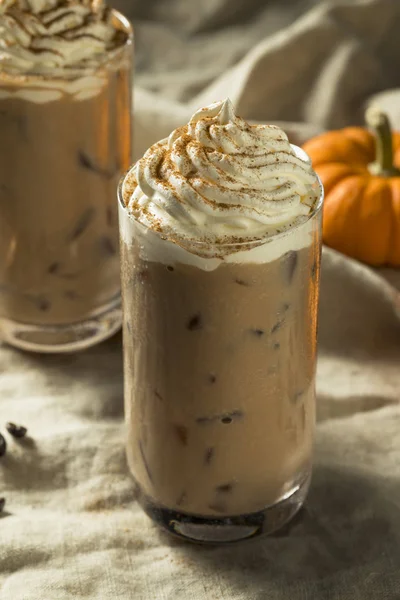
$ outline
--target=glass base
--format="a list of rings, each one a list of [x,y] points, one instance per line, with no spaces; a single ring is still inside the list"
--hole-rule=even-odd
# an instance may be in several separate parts
[[[85,349],[106,339],[118,331],[121,326],[122,318],[121,300],[119,295],[115,299],[94,312],[84,321],[64,325],[45,325],[41,326],[22,323],[0,317],[0,338],[6,343],[23,350],[42,353],[53,353],[72,352]]]
[[[172,510],[156,504],[151,500],[139,491],[138,501],[146,513],[153,521],[173,535],[191,542],[202,544],[228,544],[274,533],[289,522],[301,508],[307,495],[310,484],[311,474],[311,469],[302,481],[293,488],[282,498],[277,503],[270,505],[258,512],[235,516],[218,518],[198,516]]]

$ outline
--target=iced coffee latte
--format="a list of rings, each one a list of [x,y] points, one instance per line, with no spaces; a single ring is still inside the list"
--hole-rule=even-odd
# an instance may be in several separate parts
[[[47,351],[71,350],[90,345],[112,334],[119,327],[121,318],[117,210],[115,202],[115,188],[122,173],[128,168],[131,158],[130,114],[132,47],[132,33],[128,22],[120,15],[104,6],[102,2],[70,0],[0,0],[0,337],[17,346],[30,350]]]
[[[125,394],[129,465],[139,491],[139,500],[149,516],[173,533],[200,542],[228,542],[276,530],[296,513],[304,500],[310,480],[315,412],[316,329],[320,260],[321,188],[305,153],[290,145],[283,131],[271,125],[252,126],[236,116],[228,99],[198,111],[189,123],[149,149],[120,185],[120,215],[124,317]]]

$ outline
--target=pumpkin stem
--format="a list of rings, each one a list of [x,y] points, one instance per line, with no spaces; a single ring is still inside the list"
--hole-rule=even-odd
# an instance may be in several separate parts
[[[367,108],[365,116],[367,126],[371,128],[375,136],[376,160],[369,165],[369,169],[372,174],[384,177],[396,176],[400,175],[400,170],[395,167],[393,163],[393,142],[391,125],[387,115],[377,107],[373,105]]]

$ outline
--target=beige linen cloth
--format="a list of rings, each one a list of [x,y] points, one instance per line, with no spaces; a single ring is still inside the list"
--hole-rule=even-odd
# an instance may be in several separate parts
[[[290,527],[269,538],[231,547],[209,548],[192,546],[172,540],[157,530],[136,504],[125,460],[120,336],[80,354],[61,356],[31,355],[0,346],[0,426],[10,419],[28,426],[31,437],[21,443],[8,438],[8,454],[0,460],[0,496],[6,497],[5,515],[0,519],[0,600],[325,600],[398,600],[400,596],[400,304],[398,273],[390,269],[374,270],[326,249],[323,258],[318,371],[318,419],[315,473],[307,505]],[[186,120],[196,107],[229,95],[243,116],[254,120],[303,122],[286,127],[296,142],[322,128],[360,122],[367,98],[385,89],[400,87],[400,0],[337,1],[312,7],[312,2],[258,2],[254,0],[178,0],[129,3],[119,5],[137,19],[138,71],[136,97],[136,153]],[[381,98],[400,127],[399,95],[395,91]]]

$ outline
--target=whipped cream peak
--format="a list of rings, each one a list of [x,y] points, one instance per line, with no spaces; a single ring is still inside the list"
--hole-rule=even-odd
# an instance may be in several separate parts
[[[316,175],[313,171],[309,160],[304,160],[304,153],[296,153],[285,134],[279,127],[271,125],[252,125],[236,115],[231,101],[227,99],[201,109],[194,114],[187,125],[174,130],[169,137],[151,146],[126,176],[122,191],[125,205],[140,223],[182,246],[190,248],[190,244],[240,244],[257,241],[282,232],[308,219],[316,203],[320,192]]]
[[[108,52],[124,44],[127,38],[126,33],[116,28],[112,20],[112,11],[100,0],[0,0],[0,64],[4,70],[20,74],[32,72],[45,73],[54,68],[71,68],[84,69],[96,67],[105,57]]]
[[[204,108],[199,109],[191,118],[189,124],[189,128],[193,127],[198,122],[205,119],[215,119],[216,117],[218,125],[225,125],[233,121],[237,118],[235,114],[233,105],[230,99],[228,98],[223,101],[216,102]]]

